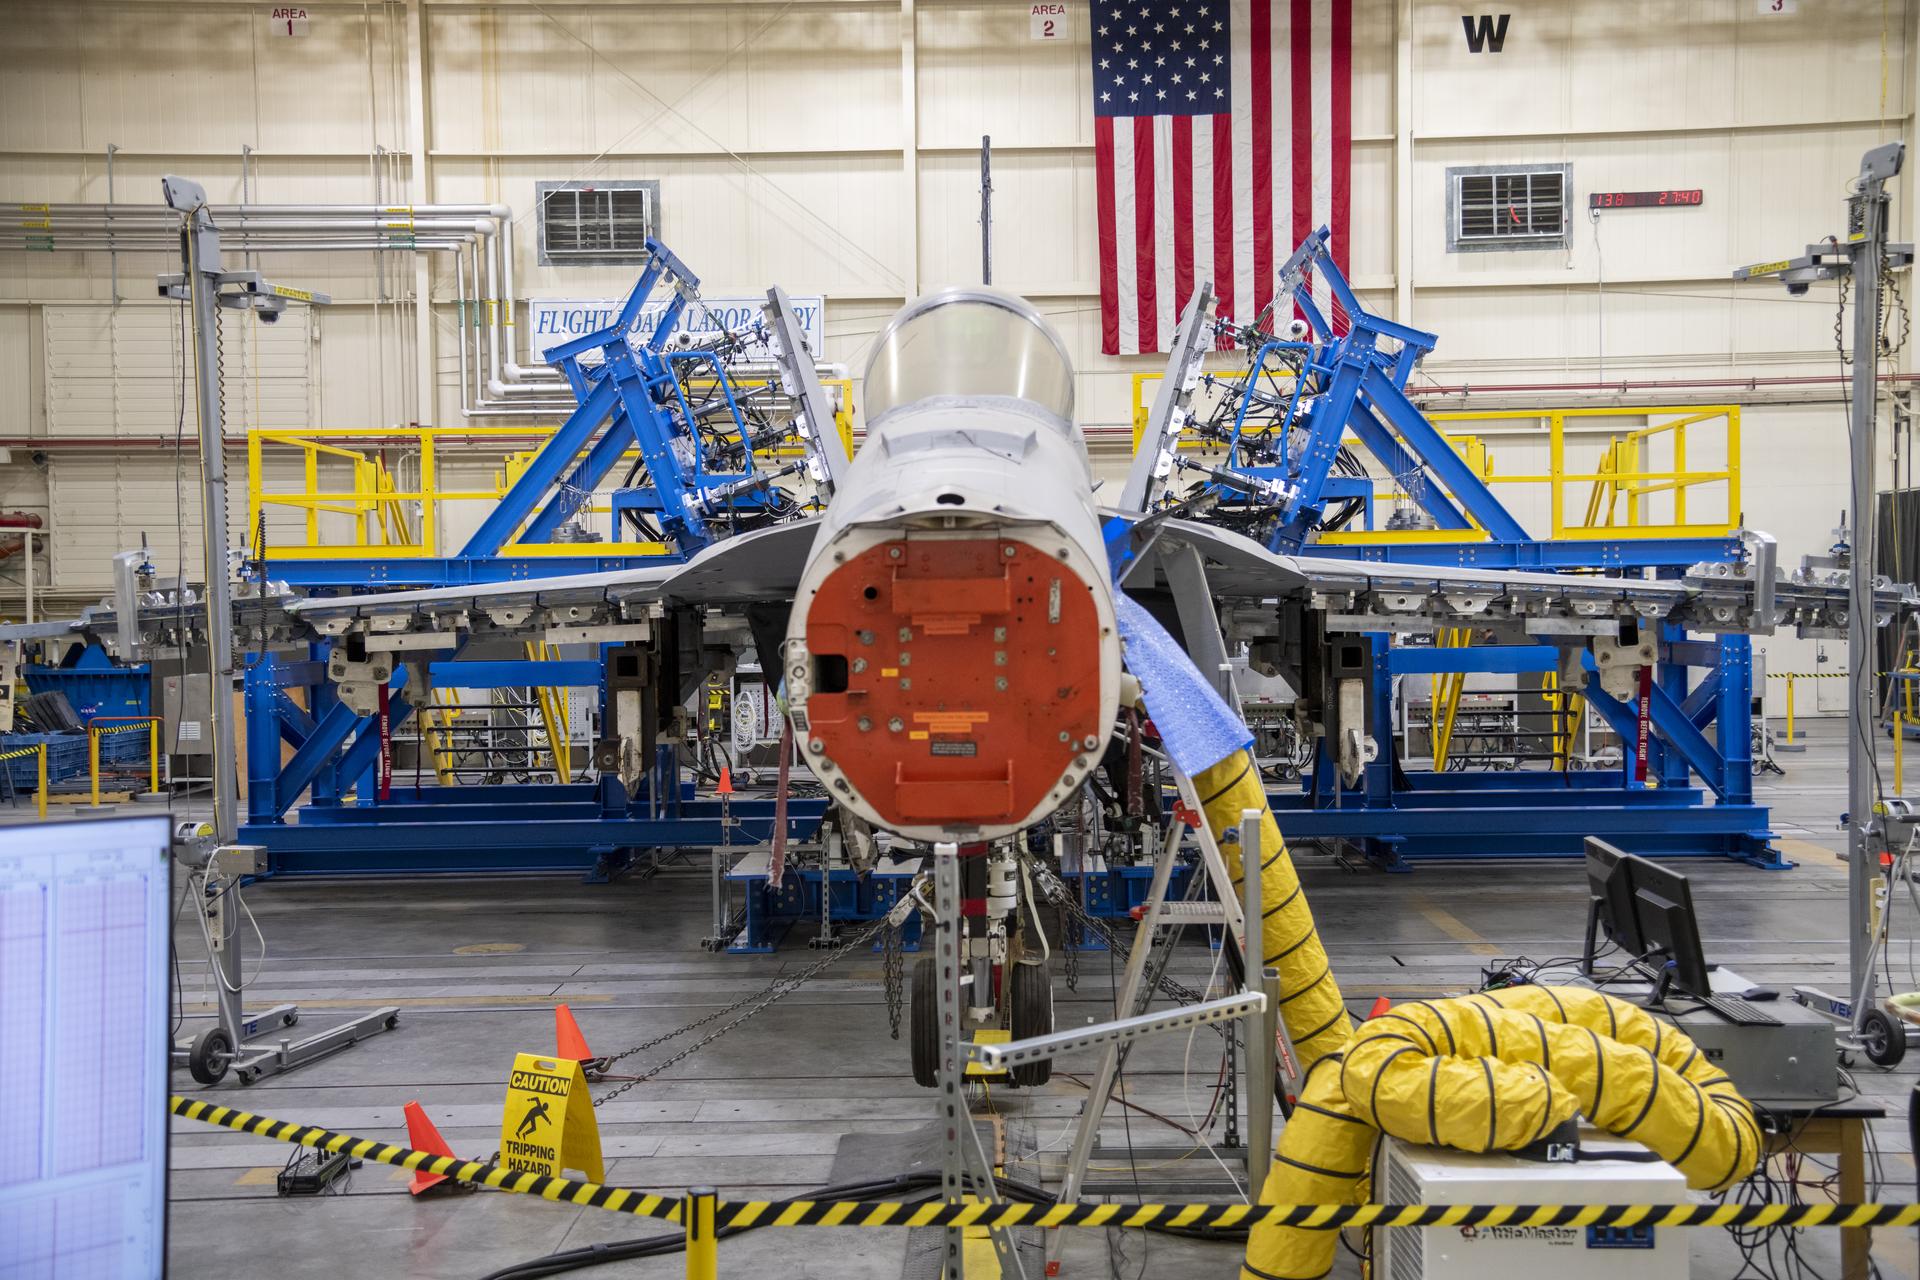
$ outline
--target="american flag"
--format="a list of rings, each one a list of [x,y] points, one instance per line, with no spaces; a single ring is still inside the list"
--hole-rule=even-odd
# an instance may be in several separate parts
[[[1251,323],[1274,295],[1277,267],[1313,228],[1326,224],[1343,267],[1350,216],[1352,0],[1158,0],[1152,3],[1094,0],[1092,45],[1103,351],[1111,355],[1163,351],[1197,281],[1213,280],[1220,316]]]

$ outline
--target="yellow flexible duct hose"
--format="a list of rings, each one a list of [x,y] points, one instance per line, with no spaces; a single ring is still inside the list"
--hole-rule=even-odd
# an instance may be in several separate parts
[[[1196,775],[1193,780],[1208,825],[1223,853],[1237,893],[1243,876],[1239,844],[1222,839],[1229,832],[1237,832],[1243,810],[1261,811],[1261,892],[1264,916],[1261,927],[1261,952],[1267,965],[1279,969],[1283,994],[1280,1012],[1304,1072],[1321,1059],[1343,1048],[1352,1034],[1352,1025],[1289,853],[1275,822],[1253,756],[1244,749]]]
[[[1448,1000],[1405,1004],[1359,1027],[1335,1071],[1316,1072],[1302,1100],[1315,1108],[1296,1115],[1284,1131],[1261,1199],[1265,1204],[1353,1200],[1367,1192],[1366,1171],[1376,1127],[1403,1140],[1480,1151],[1525,1147],[1577,1112],[1605,1131],[1639,1141],[1680,1170],[1694,1189],[1718,1190],[1745,1178],[1762,1156],[1762,1136],[1750,1106],[1686,1036],[1635,1006],[1585,988],[1518,987]],[[1250,1238],[1242,1280],[1290,1280],[1323,1276],[1330,1268],[1337,1241],[1333,1232],[1256,1226]]]

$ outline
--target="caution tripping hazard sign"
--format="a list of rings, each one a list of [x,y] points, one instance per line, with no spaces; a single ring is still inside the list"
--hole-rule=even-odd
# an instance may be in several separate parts
[[[579,1062],[522,1053],[517,1055],[508,1082],[501,1131],[501,1163],[508,1168],[560,1176],[564,1170],[575,1170],[593,1182],[605,1178],[596,1117]]]

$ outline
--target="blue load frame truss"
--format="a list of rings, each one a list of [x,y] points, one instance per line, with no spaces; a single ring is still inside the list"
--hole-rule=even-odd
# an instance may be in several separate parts
[[[767,479],[724,361],[716,351],[665,348],[700,281],[668,248],[650,238],[646,266],[610,325],[549,350],[578,404],[455,556],[437,559],[321,559],[271,562],[268,575],[316,593],[349,592],[367,587],[453,586],[610,570],[688,558],[728,532],[717,516],[765,507]],[[240,838],[268,849],[271,875],[582,870],[597,878],[619,871],[641,850],[723,845],[720,802],[696,797],[665,758],[635,795],[611,777],[594,784],[469,787],[416,786],[395,778],[387,802],[377,800],[378,725],[342,704],[325,675],[328,645],[318,644],[300,661],[254,656],[246,667],[248,819]],[[664,557],[597,554],[584,545],[579,556],[515,555],[515,546],[550,543],[632,446],[640,449],[648,483],[613,493],[615,538],[625,509],[654,515],[673,549]],[[605,691],[601,662],[457,661],[457,650],[429,663],[429,677],[437,687],[593,686]],[[724,412],[739,440],[741,471],[709,470],[701,450],[677,451],[674,440],[696,431],[696,418]],[[732,843],[747,846],[770,840],[774,824],[772,799],[734,799]],[[818,828],[827,802],[795,797],[788,804],[789,837],[805,838]],[[652,334],[632,337],[647,302],[663,287],[673,293]],[[696,374],[715,380],[715,403],[695,407],[686,384]],[[414,709],[402,697],[389,698],[390,728],[405,722]],[[404,689],[406,668],[400,666],[388,688]],[[290,692],[305,689],[305,708]]]
[[[434,558],[288,560],[271,563],[270,576],[307,590],[456,586],[622,569],[642,564],[683,561],[725,534],[715,516],[764,509],[772,471],[761,465],[747,419],[721,356],[712,350],[665,348],[700,281],[667,247],[649,238],[644,270],[610,325],[547,350],[545,358],[563,372],[578,404],[455,556]],[[578,555],[515,555],[515,546],[551,544],[556,531],[573,518],[629,447],[640,450],[649,483],[614,492],[611,535],[618,542],[625,510],[653,513],[671,549],[665,556],[598,554],[585,544]],[[696,430],[695,419],[724,414],[740,443],[740,471],[710,470],[700,448],[682,456],[673,442]],[[648,302],[663,287],[673,294],[652,332],[641,340],[632,335]],[[697,407],[688,396],[687,379],[703,372],[715,380],[719,405]]]
[[[1582,856],[1585,835],[1607,835],[1629,851],[1658,856],[1723,856],[1774,869],[1790,866],[1773,845],[1766,807],[1754,803],[1751,773],[1752,647],[1747,635],[1694,638],[1678,627],[1662,624],[1649,711],[1647,783],[1636,780],[1638,700],[1609,696],[1590,671],[1582,694],[1625,744],[1622,768],[1579,772],[1425,773],[1403,770],[1394,757],[1392,694],[1395,675],[1453,672],[1545,673],[1557,669],[1553,645],[1394,648],[1386,635],[1372,635],[1372,735],[1383,749],[1354,788],[1342,785],[1323,738],[1299,789],[1270,796],[1283,830],[1290,837],[1352,842],[1377,864],[1400,871],[1420,859]],[[1383,562],[1556,570],[1651,571],[1667,577],[1700,562],[1738,562],[1747,552],[1739,537],[1556,541],[1534,539],[1405,393],[1415,366],[1437,345],[1436,335],[1376,316],[1364,309],[1331,255],[1325,227],[1310,235],[1280,270],[1280,292],[1307,322],[1311,341],[1268,341],[1256,351],[1228,433],[1226,467],[1292,491],[1265,538],[1273,550]],[[1333,463],[1349,431],[1440,529],[1486,531],[1472,540],[1358,545],[1311,542],[1330,504],[1358,498],[1371,518],[1372,480],[1334,474]],[[1278,463],[1252,461],[1242,447],[1248,419],[1268,414],[1280,447]],[[1290,352],[1301,362],[1301,375],[1286,398],[1261,389],[1260,375],[1271,355]],[[1316,279],[1348,326],[1340,333],[1313,297]],[[1246,502],[1242,492],[1215,484],[1222,507]],[[1305,444],[1289,448],[1293,427],[1305,430]]]
[[[306,659],[288,660],[272,654],[249,656],[245,678],[247,733],[247,817],[239,840],[267,848],[270,875],[399,874],[579,870],[592,879],[609,878],[649,850],[765,843],[776,828],[772,798],[734,798],[730,806],[734,833],[725,835],[720,800],[696,795],[690,784],[679,781],[669,751],[634,795],[612,776],[593,783],[524,784],[465,787],[417,785],[402,774],[392,778],[388,800],[377,800],[378,717],[359,715],[339,700],[326,676],[327,646],[315,644]],[[436,686],[477,688],[598,684],[604,670],[597,661],[447,661],[431,661],[428,674]],[[828,805],[823,798],[791,797],[786,810],[789,839],[807,839],[818,827]],[[390,729],[406,722],[414,708],[396,696],[389,703]],[[392,688],[405,689],[406,668],[396,670]],[[291,693],[304,690],[305,708]]]

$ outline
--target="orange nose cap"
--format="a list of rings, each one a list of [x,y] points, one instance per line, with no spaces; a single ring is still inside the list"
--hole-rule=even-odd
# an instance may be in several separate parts
[[[1101,736],[1101,632],[1092,587],[1070,564],[1038,547],[1017,539],[984,537],[961,540],[901,540],[874,546],[838,568],[824,580],[809,609],[806,638],[816,668],[807,707],[811,737],[885,823],[897,826],[1007,823],[1027,816]]]

